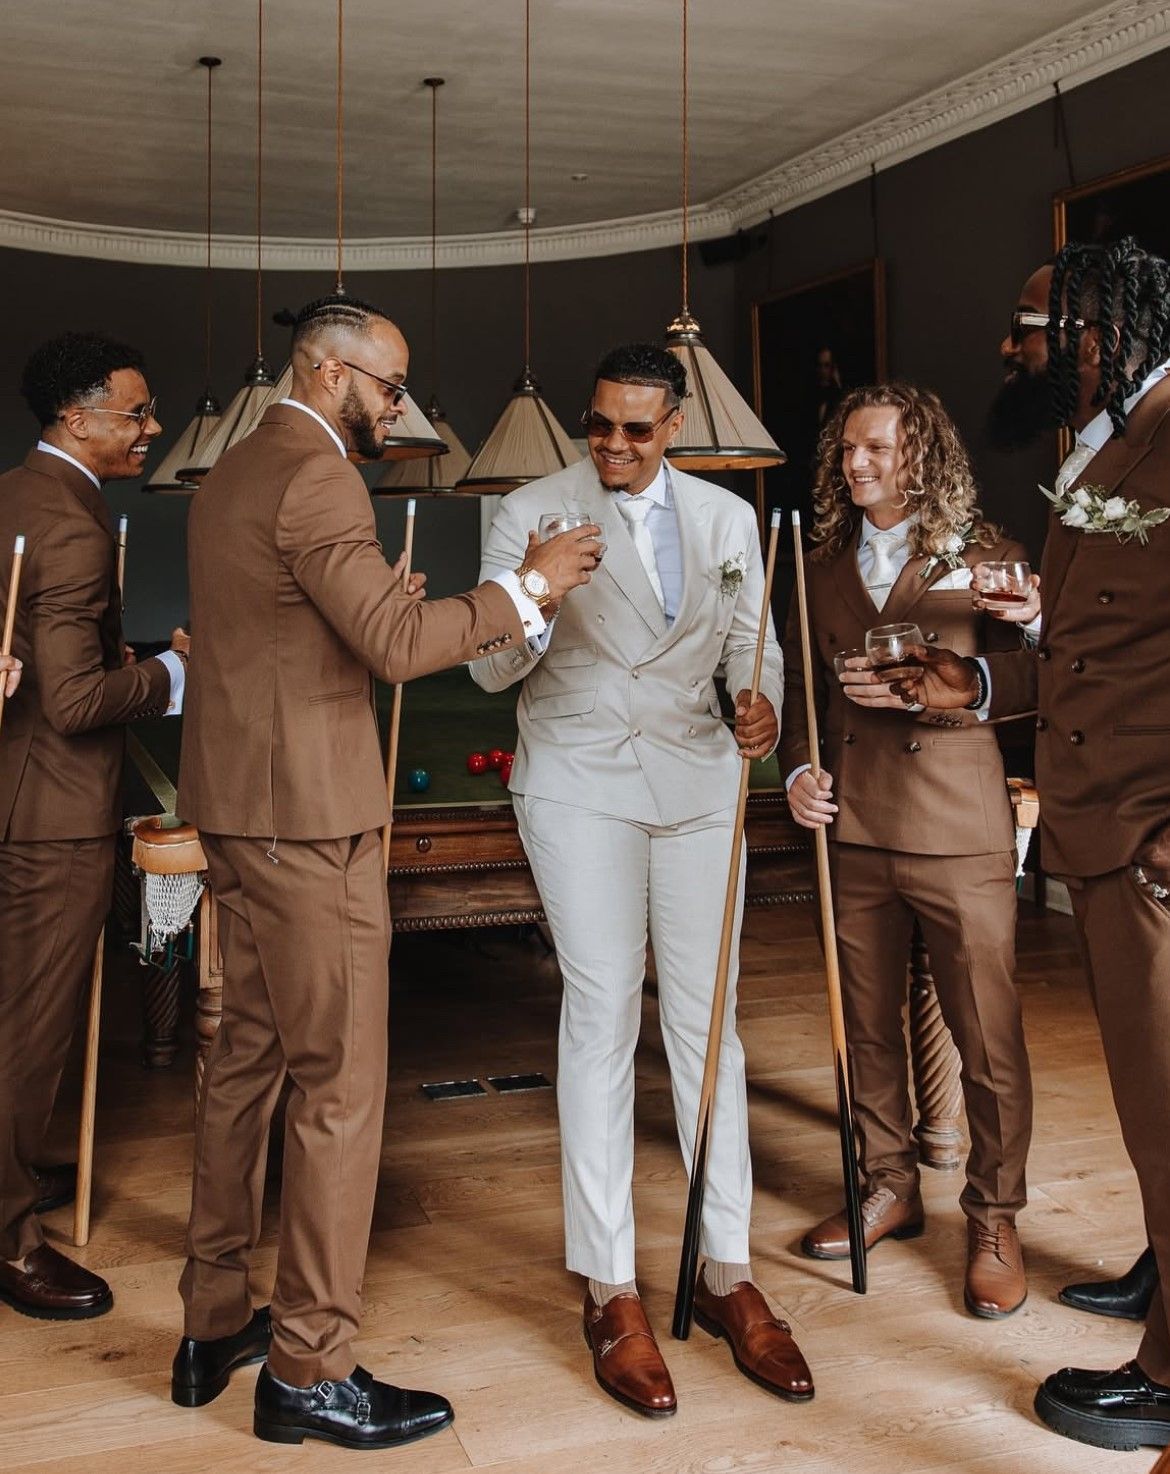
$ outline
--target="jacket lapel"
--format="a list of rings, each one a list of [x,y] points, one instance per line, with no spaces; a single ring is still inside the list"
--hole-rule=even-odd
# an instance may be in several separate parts
[[[592,462],[587,460],[581,463],[581,475],[576,489],[570,499],[573,505],[579,507],[604,529],[607,546],[601,566],[596,577],[609,578],[636,611],[655,636],[661,637],[668,632],[665,615],[651,586],[624,519],[618,510],[612,494],[601,486]]]
[[[882,623],[910,622],[907,615],[926,591],[947,574],[953,571],[941,558],[926,577],[921,575],[927,560],[921,556],[912,556],[903,567],[891,590],[881,614]]]

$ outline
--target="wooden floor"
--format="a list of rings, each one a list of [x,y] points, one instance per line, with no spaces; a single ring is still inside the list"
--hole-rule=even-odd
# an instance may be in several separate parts
[[[677,1384],[679,1415],[653,1424],[625,1411],[596,1389],[580,1331],[580,1286],[563,1271],[557,1133],[553,1092],[430,1103],[419,1091],[421,1081],[555,1068],[557,971],[538,943],[501,933],[396,940],[390,1102],[359,1352],[363,1363],[386,1380],[443,1391],[457,1408],[454,1429],[398,1453],[367,1457],[371,1465],[429,1474],[473,1468],[512,1474],[645,1471],[649,1474],[1062,1474],[1151,1469],[1155,1453],[1108,1454],[1063,1440],[1039,1425],[1030,1408],[1037,1380],[1065,1363],[1112,1368],[1135,1353],[1137,1327],[1079,1315],[1054,1301],[1060,1283],[1126,1267],[1144,1242],[1136,1184],[1122,1151],[1093,1022],[1077,969],[1070,921],[1025,910],[1019,975],[1037,1091],[1030,1206],[1020,1223],[1032,1281],[1028,1304],[1006,1323],[977,1321],[962,1309],[964,1238],[956,1175],[924,1174],[929,1231],[913,1243],[882,1245],[871,1259],[869,1296],[851,1294],[846,1267],[805,1260],[795,1250],[803,1228],[837,1205],[839,1190],[825,1011],[811,912],[801,907],[748,917],[739,1018],[748,1058],[755,1175],[754,1260],[759,1282],[791,1323],[817,1378],[814,1403],[791,1407],[736,1375],[725,1347],[696,1330],[685,1345],[670,1340],[669,1325],[685,1186],[652,996],[640,1054],[636,1196],[641,1287]],[[108,1317],[87,1323],[37,1323],[0,1306],[0,1470],[85,1474],[252,1474],[346,1468],[364,1458],[314,1443],[290,1450],[251,1437],[252,1369],[207,1409],[180,1411],[168,1399],[169,1365],[181,1322],[177,1288],[192,1150],[188,1050],[173,1072],[147,1073],[137,1066],[135,970],[107,987],[94,1233],[82,1260],[111,1280],[117,1303]],[[255,1265],[258,1297],[272,1284],[274,1212]],[[58,1144],[66,1148],[75,1083],[66,1082]],[[67,1247],[70,1212],[49,1215],[50,1235]]]

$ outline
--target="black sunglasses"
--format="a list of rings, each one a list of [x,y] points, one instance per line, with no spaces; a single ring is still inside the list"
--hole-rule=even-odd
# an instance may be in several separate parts
[[[401,403],[407,392],[406,381],[398,382],[389,381],[357,364],[347,360],[337,359],[340,363],[373,379],[390,393],[390,407],[396,407]],[[312,364],[314,370],[319,369],[325,360]]]

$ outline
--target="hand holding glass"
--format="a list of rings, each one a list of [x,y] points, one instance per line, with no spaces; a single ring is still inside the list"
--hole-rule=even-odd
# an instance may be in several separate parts
[[[1025,561],[984,562],[980,569],[982,586],[979,590],[979,597],[987,604],[1004,607],[1017,606],[1026,603],[1031,593],[1031,566]]]
[[[539,520],[538,529],[540,539],[543,543],[555,536],[573,529],[589,525],[593,520],[589,514],[581,511],[557,511],[542,514]],[[600,543],[600,550],[596,558],[599,564],[605,551],[606,543],[603,535],[599,535],[596,540]]]
[[[907,653],[911,647],[924,645],[924,640],[917,624],[901,623],[875,627],[865,633],[865,648],[873,672],[880,674],[897,669],[921,670],[922,662],[914,653]]]

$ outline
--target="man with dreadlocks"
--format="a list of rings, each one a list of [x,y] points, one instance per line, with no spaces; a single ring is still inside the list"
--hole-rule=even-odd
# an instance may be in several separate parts
[[[843,991],[861,1156],[866,1244],[918,1236],[925,1226],[908,1088],[903,1022],[912,931],[919,926],[929,951],[941,1009],[959,1050],[971,1145],[961,1203],[969,1224],[965,1303],[974,1316],[997,1319],[1020,1308],[1028,1288],[1014,1219],[1025,1204],[1025,1163],[1031,1134],[1032,1087],[1015,985],[1016,857],[1011,807],[994,728],[968,727],[949,714],[875,711],[873,697],[889,690],[856,669],[835,678],[835,654],[863,646],[868,627],[917,620],[928,639],[969,652],[1020,647],[1020,633],[971,607],[972,570],[981,559],[1023,560],[1025,550],[982,519],[968,457],[954,425],[934,393],[897,383],[858,389],[847,393],[821,436],[808,586],[816,703],[824,740],[820,777],[810,771],[798,615],[794,600],[785,654],[788,672],[780,751],[793,817],[807,828],[829,825]],[[846,1215],[838,1212],[808,1232],[801,1246],[810,1258],[848,1258],[850,1245]]]
[[[1127,239],[1108,245],[1071,244],[1026,280],[1001,349],[1008,376],[992,417],[1001,439],[1021,445],[1055,423],[1075,430],[1075,446],[1057,474],[1054,506],[1042,570],[1046,609],[1036,652],[991,655],[980,665],[942,649],[926,651],[922,673],[906,672],[893,697],[941,707],[985,706],[993,716],[1037,708],[1036,776],[1041,798],[1042,843],[1048,871],[1068,883],[1123,1137],[1139,1181],[1150,1242],[1160,1271],[1136,1359],[1109,1373],[1067,1368],[1048,1377],[1037,1394],[1036,1411],[1053,1430],[1096,1446],[1125,1450],[1170,1442],[1170,961],[1170,575],[1170,266]]]
[[[379,831],[390,817],[372,697],[372,674],[391,684],[520,644],[546,624],[511,568],[466,594],[425,604],[420,574],[403,587],[403,559],[392,568],[383,560],[366,485],[347,457],[380,457],[386,433],[400,417],[408,352],[400,331],[379,310],[342,295],[310,304],[295,321],[292,394],[267,410],[256,431],[220,458],[193,500],[188,537],[191,609],[201,651],[190,671],[177,807],[200,830],[220,914],[225,978],[222,1022],[207,1063],[197,1129],[186,1264],[181,1281],[186,1325],[172,1373],[172,1398],[191,1408],[220,1394],[236,1366],[266,1358],[256,1386],[255,1433],[270,1441],[299,1445],[308,1436],[352,1448],[383,1448],[435,1432],[454,1416],[444,1397],[387,1386],[357,1364],[353,1346],[381,1147],[387,1061],[389,914]],[[287,1106],[278,1261],[271,1309],[253,1310],[249,1263],[259,1237],[268,1129],[287,1072],[293,1086]],[[588,526],[525,550],[523,567],[537,570],[554,599],[589,581],[600,547]]]

